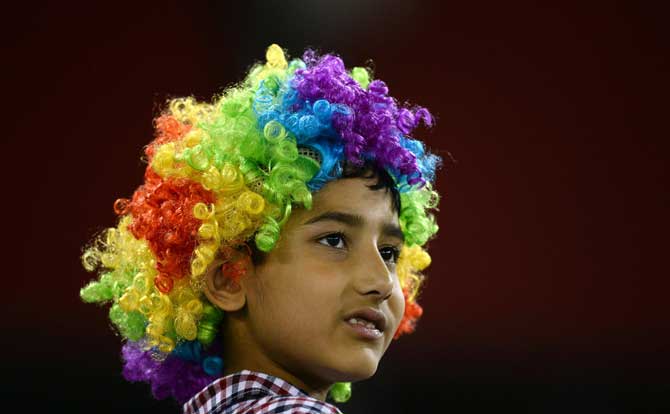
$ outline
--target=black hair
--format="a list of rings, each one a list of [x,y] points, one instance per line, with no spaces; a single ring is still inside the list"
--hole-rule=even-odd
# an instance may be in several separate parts
[[[394,180],[386,170],[377,167],[369,161],[359,166],[351,164],[346,164],[343,169],[342,178],[365,178],[367,179],[376,178],[377,182],[367,187],[372,190],[377,190],[384,189],[388,194],[390,191],[393,210],[399,214],[400,212],[400,196]]]

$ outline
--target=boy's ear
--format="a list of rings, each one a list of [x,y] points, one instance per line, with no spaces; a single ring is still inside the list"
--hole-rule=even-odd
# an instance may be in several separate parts
[[[222,269],[223,260],[217,259],[212,262],[205,273],[204,280],[204,293],[210,302],[224,311],[232,312],[242,309],[246,303],[246,290],[243,283],[237,281],[229,275],[225,275]],[[252,268],[248,268],[246,272],[253,271]],[[247,275],[241,275],[242,279]]]

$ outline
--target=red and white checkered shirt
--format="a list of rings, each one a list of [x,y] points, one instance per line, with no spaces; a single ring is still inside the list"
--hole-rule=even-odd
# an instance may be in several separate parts
[[[265,413],[308,414],[342,414],[340,410],[332,405],[311,397],[303,391],[279,378],[258,372],[245,370],[219,379],[209,385],[183,405],[183,414],[261,414]]]

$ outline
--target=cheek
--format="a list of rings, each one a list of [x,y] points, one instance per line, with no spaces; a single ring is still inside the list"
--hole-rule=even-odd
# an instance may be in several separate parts
[[[296,292],[292,292],[289,286],[269,280],[259,280],[248,293],[248,307],[249,327],[255,339],[260,342],[264,349],[272,349],[290,346],[290,342],[296,335],[298,326],[303,322],[301,319],[305,312],[300,309],[300,305],[293,299],[297,296]],[[274,275],[263,275],[270,278]]]
[[[393,332],[397,329],[404,315],[405,307],[405,300],[403,292],[398,283],[394,288],[394,290],[391,296],[388,301],[390,310],[394,318],[395,324]]]
[[[342,282],[343,278],[334,266],[325,264],[321,261],[311,261],[306,259],[299,263],[295,263],[291,266],[279,265],[264,268],[252,285],[249,293],[250,305],[260,311],[266,323],[275,323],[281,325],[289,325],[312,324],[311,319],[321,320],[334,312],[338,311],[337,307],[341,302]]]

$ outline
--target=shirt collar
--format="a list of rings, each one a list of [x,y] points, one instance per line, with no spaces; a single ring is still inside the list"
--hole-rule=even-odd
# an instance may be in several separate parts
[[[247,370],[242,371],[220,378],[210,384],[193,397],[187,402],[183,406],[184,413],[195,413],[202,412],[204,407],[206,412],[213,404],[217,404],[222,401],[232,399],[241,393],[246,393],[255,392],[259,394],[278,396],[309,396],[306,392],[282,379],[263,373]]]

